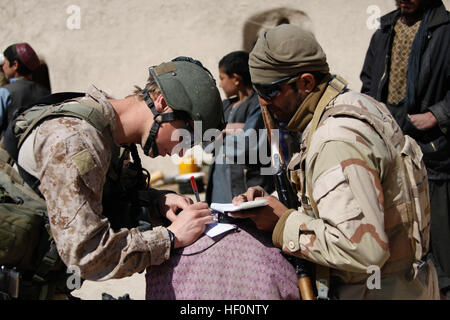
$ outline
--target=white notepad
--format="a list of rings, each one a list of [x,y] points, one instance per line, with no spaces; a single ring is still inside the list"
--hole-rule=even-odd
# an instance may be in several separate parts
[[[261,200],[257,200],[246,202],[244,202],[237,206],[236,206],[231,203],[211,203],[211,204],[210,208],[216,211],[223,212],[221,213],[229,212],[233,212],[245,210],[264,206],[268,203],[266,199],[259,199]]]
[[[223,223],[213,223],[215,224],[210,224],[206,225],[206,229],[204,233],[210,237],[212,238],[229,231],[237,228],[237,226],[233,224]]]

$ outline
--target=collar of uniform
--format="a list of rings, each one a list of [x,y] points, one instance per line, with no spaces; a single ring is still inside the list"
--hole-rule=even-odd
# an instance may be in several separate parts
[[[10,80],[9,78],[9,83],[12,83],[17,81],[21,79],[19,78],[11,78]]]
[[[290,131],[302,132],[311,121],[313,117],[315,110],[320,99],[328,86],[328,83],[332,75],[327,75],[322,80],[319,85],[317,85],[313,92],[310,93],[301,104],[292,118],[288,124],[285,128]]]
[[[91,98],[98,102],[102,107],[102,113],[109,121],[112,134],[116,131],[116,115],[114,109],[112,105],[107,99],[113,99],[113,97],[105,92],[92,85],[91,84],[86,92],[86,96]],[[113,142],[118,145],[116,141]]]

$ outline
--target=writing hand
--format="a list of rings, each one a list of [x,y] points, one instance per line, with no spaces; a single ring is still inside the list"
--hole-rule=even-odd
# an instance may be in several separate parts
[[[265,197],[270,195],[260,186],[254,186],[256,187],[251,187],[244,193],[233,198],[232,202],[234,205],[238,205],[243,202],[253,201],[257,197]]]
[[[167,229],[173,232],[175,238],[174,247],[176,248],[188,246],[197,240],[202,235],[206,228],[205,224],[212,221],[213,217],[207,203],[205,202],[198,202],[189,206],[179,213],[177,217]]]

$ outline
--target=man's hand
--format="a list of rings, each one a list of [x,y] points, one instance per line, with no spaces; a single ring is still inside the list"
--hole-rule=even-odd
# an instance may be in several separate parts
[[[408,115],[408,116],[413,125],[417,128],[421,130],[425,130],[430,129],[434,127],[438,124],[438,122],[436,118],[433,114],[432,112],[427,112],[425,113],[420,114]]]
[[[255,223],[257,228],[261,230],[268,231],[272,231],[282,214],[288,210],[278,199],[272,196],[266,196],[261,198],[254,198],[248,201],[263,199],[267,199],[267,205],[262,207],[247,210],[236,212],[228,213],[228,215],[234,218],[248,218],[252,219]]]
[[[167,229],[173,232],[175,238],[174,247],[176,248],[188,246],[197,240],[205,230],[205,224],[214,220],[207,203],[205,202],[199,202],[189,206],[178,214],[177,218]]]
[[[165,216],[169,221],[173,222],[177,217],[176,211],[183,210],[189,207],[193,203],[192,199],[188,197],[173,193],[168,193],[162,196],[161,196],[159,201],[161,214]]]
[[[238,205],[243,202],[253,201],[257,197],[265,197],[270,195],[260,186],[254,186],[256,187],[251,187],[243,194],[237,196],[233,198],[232,202],[234,205]]]
[[[222,135],[237,135],[241,133],[242,132],[245,125],[245,123],[228,123],[224,129],[222,131]]]

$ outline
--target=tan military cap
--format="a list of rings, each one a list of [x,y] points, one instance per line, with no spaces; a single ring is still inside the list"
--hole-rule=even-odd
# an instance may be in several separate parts
[[[326,73],[330,72],[326,60],[326,56],[321,47],[311,32],[295,25],[289,24],[283,24],[267,31],[258,38],[254,48],[250,54],[249,63],[251,77],[253,83],[269,83],[291,75],[296,75],[305,72],[311,72],[316,71]]]

